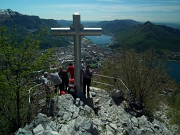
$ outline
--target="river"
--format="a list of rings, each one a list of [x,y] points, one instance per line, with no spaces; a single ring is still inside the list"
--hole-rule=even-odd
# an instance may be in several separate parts
[[[169,71],[169,75],[174,79],[180,84],[180,62],[171,61],[167,61],[167,65],[166,63],[167,68],[168,68],[172,69]],[[91,40],[92,40],[93,43],[102,45],[104,48],[106,44],[111,44],[113,43],[111,39],[112,39],[112,36],[102,35],[100,36],[87,36],[85,37]]]

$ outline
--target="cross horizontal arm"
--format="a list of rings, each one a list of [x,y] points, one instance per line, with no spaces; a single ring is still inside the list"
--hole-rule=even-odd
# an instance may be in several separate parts
[[[102,28],[82,28],[84,29],[80,30],[79,34],[82,36],[100,36],[102,32]]]
[[[51,35],[54,36],[74,36],[75,35],[75,31],[73,29],[67,28],[51,28]]]
[[[68,28],[51,28],[51,35],[54,36],[74,36],[75,34],[75,33],[74,29]],[[79,35],[82,36],[100,36],[102,32],[102,28],[84,28],[79,30]]]

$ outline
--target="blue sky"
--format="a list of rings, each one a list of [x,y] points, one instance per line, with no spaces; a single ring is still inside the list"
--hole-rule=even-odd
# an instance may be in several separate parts
[[[72,20],[73,13],[78,12],[81,16],[81,21],[89,20],[96,21],[108,20],[123,19],[131,19],[137,21],[144,22],[148,21],[155,22],[169,22],[180,23],[180,0],[0,0],[0,9],[10,9],[18,12],[22,14],[33,15],[39,16],[40,18],[60,20],[62,19],[67,20]]]

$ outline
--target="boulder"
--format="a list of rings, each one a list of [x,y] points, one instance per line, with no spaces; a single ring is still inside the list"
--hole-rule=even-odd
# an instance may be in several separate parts
[[[33,135],[32,131],[20,128],[19,128],[17,132],[16,131],[15,135]]]
[[[122,90],[113,89],[110,93],[110,97],[111,97],[116,99],[123,98],[123,97],[124,94]]]
[[[96,95],[96,96],[100,103],[99,107],[94,109],[84,104],[82,100],[78,98],[76,100],[69,94],[54,97],[51,101],[50,108],[50,113],[49,118],[46,114],[39,113],[31,123],[23,128],[19,128],[15,135],[99,135],[105,135],[103,134],[114,135],[114,134],[121,135],[125,134],[132,135],[148,135],[152,134],[165,135],[174,135],[164,124],[157,120],[155,120],[152,122],[148,121],[145,115],[140,116],[136,117],[130,113],[128,113],[124,110],[125,106],[121,103],[122,104],[116,104],[113,102],[115,97],[117,99],[121,98],[122,94],[119,90],[114,90],[111,95],[112,96],[108,96],[104,91],[103,93],[99,90]],[[101,101],[103,97],[104,101]],[[96,92],[96,90],[93,91]],[[96,116],[95,114],[96,111]]]

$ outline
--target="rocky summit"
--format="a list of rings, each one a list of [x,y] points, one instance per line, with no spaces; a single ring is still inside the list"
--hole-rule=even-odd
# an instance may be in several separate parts
[[[114,90],[110,93],[99,89],[91,88],[91,97],[88,99],[92,99],[94,107],[93,109],[87,105],[79,98],[74,99],[70,94],[66,94],[59,96],[54,97],[50,102],[48,114],[39,113],[31,123],[27,125],[23,128],[19,128],[15,135],[174,135],[174,133],[167,128],[164,124],[159,121],[155,119],[150,122],[145,115],[139,115],[138,117],[126,111],[126,106],[123,101],[123,92],[120,90]]]

